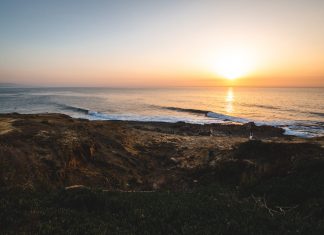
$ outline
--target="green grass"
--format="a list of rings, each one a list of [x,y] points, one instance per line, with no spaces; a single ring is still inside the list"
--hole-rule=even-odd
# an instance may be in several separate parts
[[[273,213],[254,197],[250,196],[240,198],[235,190],[222,187],[218,185],[213,185],[190,192],[138,192],[134,193],[112,192],[105,192],[98,190],[61,190],[53,192],[37,192],[17,190],[2,190],[0,202],[0,231],[4,234],[250,234],[323,234],[324,228],[324,220],[317,208],[323,208],[323,201],[315,200],[308,203],[309,207],[304,214],[302,206],[281,212],[275,208]]]

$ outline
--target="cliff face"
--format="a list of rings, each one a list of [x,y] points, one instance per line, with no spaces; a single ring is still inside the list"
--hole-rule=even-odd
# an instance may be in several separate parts
[[[264,178],[288,175],[306,162],[312,162],[317,161],[317,165],[323,164],[323,149],[321,145],[324,139],[310,140],[304,140],[291,137],[283,137],[281,129],[270,127],[255,127],[255,136],[263,141],[248,141],[248,127],[244,125],[193,125],[182,123],[171,124],[165,123],[151,123],[108,121],[91,121],[71,118],[65,115],[56,114],[23,115],[17,114],[0,115],[0,187],[42,188],[56,188],[79,184],[94,187],[100,187],[110,190],[157,190],[161,189],[180,190],[186,190],[201,184],[207,184],[217,180],[238,184],[250,184]],[[213,136],[209,136],[211,128]]]

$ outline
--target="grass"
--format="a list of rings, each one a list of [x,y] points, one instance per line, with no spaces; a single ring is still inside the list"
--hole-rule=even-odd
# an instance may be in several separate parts
[[[323,234],[324,228],[324,220],[319,208],[323,209],[323,200],[314,200],[308,203],[309,208],[300,207],[280,210],[274,207],[270,209],[260,197],[249,196],[242,198],[236,190],[216,185],[212,185],[190,192],[106,192],[99,190],[78,189],[74,190],[61,190],[49,192],[39,192],[16,190],[2,190],[0,204],[0,231],[4,234],[250,234]]]
[[[206,166],[191,173],[193,179],[198,179],[200,187],[194,185],[192,191],[172,192],[165,191],[149,192],[109,192],[95,188],[91,189],[77,188],[68,190],[60,189],[53,190],[42,188],[43,184],[33,190],[25,190],[17,188],[0,187],[0,234],[155,234],[244,234],[249,235],[278,234],[324,234],[324,166],[323,149],[317,145],[306,143],[301,144],[269,143],[258,141],[249,141],[238,146],[232,155],[220,160],[213,166]],[[15,169],[7,166],[3,168]]]

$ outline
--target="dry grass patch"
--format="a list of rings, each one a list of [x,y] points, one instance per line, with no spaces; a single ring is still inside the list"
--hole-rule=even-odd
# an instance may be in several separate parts
[[[14,130],[14,127],[12,125],[12,121],[13,123],[14,119],[5,118],[1,118],[0,121],[0,135],[2,135],[10,132]]]

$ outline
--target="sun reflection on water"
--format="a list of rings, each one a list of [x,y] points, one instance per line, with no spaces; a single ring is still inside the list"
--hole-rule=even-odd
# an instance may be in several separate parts
[[[234,110],[233,105],[234,97],[234,93],[232,87],[231,87],[229,88],[228,88],[226,96],[226,112],[228,113],[232,113]]]

